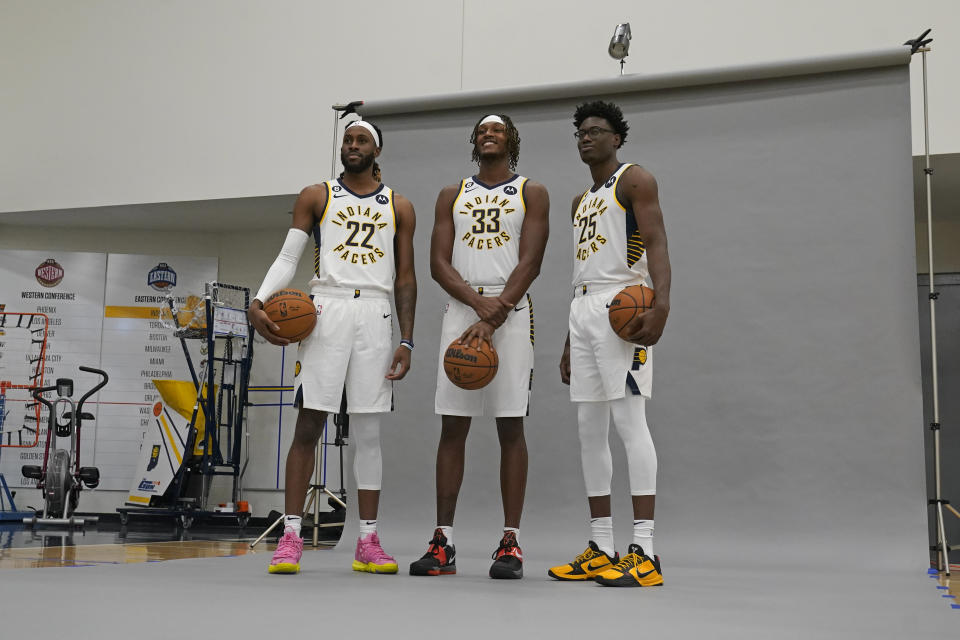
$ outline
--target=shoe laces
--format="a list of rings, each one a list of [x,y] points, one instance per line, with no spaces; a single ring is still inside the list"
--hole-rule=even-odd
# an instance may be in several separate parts
[[[629,553],[622,558],[613,568],[624,573],[635,567],[639,566],[642,563],[643,557],[635,553]]]
[[[383,549],[376,533],[372,533],[365,539],[360,539],[359,544],[364,549],[364,555],[375,560],[394,560]]]
[[[588,547],[584,552],[580,554],[574,559],[574,563],[579,563],[584,561],[589,560],[599,555],[593,548]]]
[[[501,551],[508,551],[512,549],[520,547],[517,543],[516,536],[513,532],[510,532],[505,534],[501,540],[497,549],[492,553],[492,558],[495,559],[499,556]]]
[[[442,534],[439,529],[435,533],[433,537],[430,541],[426,555],[438,556],[441,552],[441,548],[446,545],[441,543],[442,537],[441,539]]]
[[[289,533],[284,535],[278,540],[276,551],[282,554],[298,552],[300,549],[298,542],[300,538],[294,534]]]

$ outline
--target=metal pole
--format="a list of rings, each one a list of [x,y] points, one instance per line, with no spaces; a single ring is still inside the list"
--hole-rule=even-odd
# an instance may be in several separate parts
[[[923,94],[925,179],[926,191],[929,289],[928,293],[930,316],[932,399],[933,413],[931,427],[933,432],[934,448],[936,522],[937,532],[937,569],[944,571],[946,576],[950,576],[949,547],[945,532],[942,491],[939,398],[938,365],[936,326],[936,301],[937,297],[934,280],[934,260],[932,220],[932,169],[930,164],[929,129],[927,74],[927,55],[929,47],[920,48],[922,60],[922,80]]]

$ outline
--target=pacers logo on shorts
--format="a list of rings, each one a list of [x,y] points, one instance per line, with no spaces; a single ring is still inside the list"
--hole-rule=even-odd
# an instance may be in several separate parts
[[[295,376],[299,376],[301,371],[301,362],[297,361],[295,365]]]
[[[636,347],[634,355],[634,369],[638,368],[643,365],[647,363],[647,350],[643,347]]]

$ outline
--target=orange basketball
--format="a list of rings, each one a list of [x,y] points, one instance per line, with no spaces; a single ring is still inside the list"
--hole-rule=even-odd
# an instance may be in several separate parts
[[[495,377],[498,367],[498,355],[491,345],[484,341],[478,341],[478,347],[459,343],[455,341],[448,346],[445,352],[443,362],[444,370],[447,376],[454,385],[467,390],[474,390],[483,388]]]
[[[608,314],[609,322],[615,333],[625,340],[629,339],[623,332],[631,320],[641,313],[650,309],[654,306],[654,290],[642,285],[633,285],[621,290],[613,299],[609,305]]]
[[[262,307],[268,316],[279,328],[276,334],[293,342],[300,341],[309,335],[315,326],[317,321],[316,309],[313,302],[306,293],[293,289],[283,289],[270,296]]]

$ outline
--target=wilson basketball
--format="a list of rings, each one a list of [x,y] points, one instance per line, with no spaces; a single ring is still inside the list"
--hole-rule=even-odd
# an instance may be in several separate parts
[[[629,339],[623,332],[631,320],[641,313],[651,309],[654,305],[654,290],[642,285],[634,285],[621,290],[613,299],[609,305],[608,316],[611,327],[624,341]]]
[[[316,325],[317,319],[316,310],[313,302],[306,293],[293,289],[283,289],[271,295],[263,305],[263,309],[269,317],[279,328],[276,334],[293,342],[299,341],[307,337]]]
[[[478,341],[478,348],[467,344],[459,344],[455,341],[449,345],[444,354],[443,364],[446,375],[454,385],[467,390],[481,389],[491,382],[496,374],[498,367],[498,354],[486,341]]]

